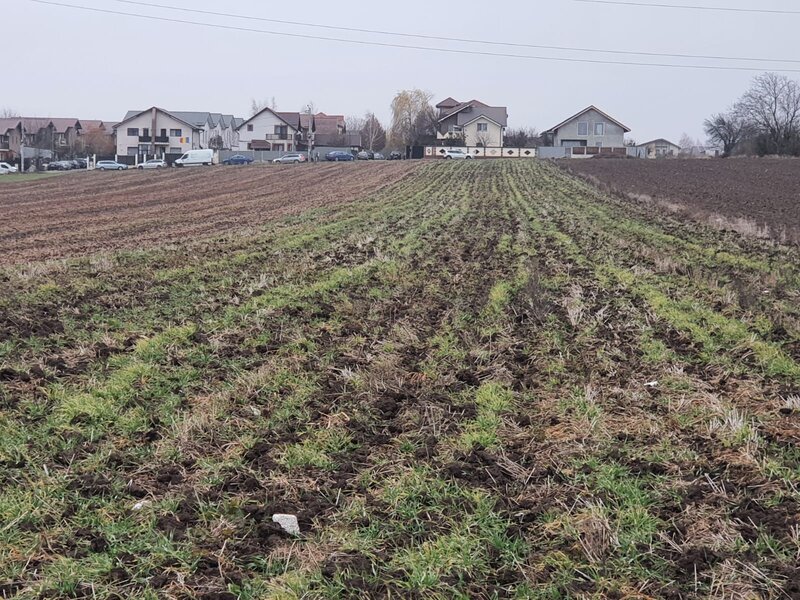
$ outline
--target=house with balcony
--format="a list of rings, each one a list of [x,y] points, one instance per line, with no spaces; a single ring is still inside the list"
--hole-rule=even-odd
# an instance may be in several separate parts
[[[314,116],[298,112],[279,112],[269,108],[265,108],[239,125],[237,129],[240,149],[282,152],[292,152],[307,149],[308,137],[310,133],[314,131]]]
[[[437,120],[437,138],[445,144],[449,142],[458,145],[487,148],[503,146],[508,119],[507,107],[497,106],[493,107],[477,100],[471,100],[467,102],[460,102],[452,98],[447,98],[435,106],[438,111]]]
[[[114,126],[118,157],[130,157],[126,162],[136,161],[136,157],[163,157],[182,154],[189,150],[211,148],[222,150],[238,149],[238,137],[236,130],[237,119],[232,115],[225,115],[218,113],[187,111],[169,111],[155,106],[143,111],[128,111],[123,120]]]

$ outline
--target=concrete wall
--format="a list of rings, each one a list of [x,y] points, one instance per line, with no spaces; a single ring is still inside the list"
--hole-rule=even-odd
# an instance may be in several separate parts
[[[462,147],[430,147],[425,147],[425,152],[424,157],[427,159],[434,159],[443,157],[445,151],[450,149],[461,150],[476,159],[493,158],[537,158],[537,148],[520,148],[488,147],[488,148],[472,146]]]
[[[562,126],[556,133],[554,141],[554,146],[561,146],[572,141],[585,142],[585,146],[596,146],[600,144],[605,147],[623,147],[625,130],[607,119],[595,110],[590,110]],[[588,123],[588,135],[578,135],[578,123]],[[604,125],[604,135],[595,135],[595,126],[598,122]]]

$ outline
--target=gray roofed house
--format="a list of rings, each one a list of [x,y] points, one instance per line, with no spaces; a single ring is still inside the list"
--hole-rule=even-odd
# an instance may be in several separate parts
[[[218,136],[222,138],[223,149],[231,149],[238,148],[238,135],[235,131],[237,118],[219,113],[199,111],[163,111],[189,125],[196,131],[197,140],[200,147],[207,148],[213,138]],[[128,111],[122,123],[142,113],[144,111]],[[238,120],[243,122],[243,118]]]
[[[448,139],[455,143],[460,140],[465,146],[486,147],[502,147],[508,120],[507,106],[490,106],[477,100],[473,100],[466,102],[458,102],[452,98],[448,98],[437,104],[438,111],[438,131],[437,138],[445,143]]]
[[[575,148],[587,147],[594,148],[624,148],[624,135],[632,130],[628,127],[593,105],[584,109],[543,133],[547,146]]]

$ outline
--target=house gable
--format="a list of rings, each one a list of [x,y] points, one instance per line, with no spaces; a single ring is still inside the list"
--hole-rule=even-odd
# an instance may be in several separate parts
[[[593,105],[591,105],[543,133],[548,134],[557,134],[558,130],[571,123],[580,119],[580,118],[593,111],[597,113],[602,117],[623,129],[626,134],[631,131],[629,128]]]

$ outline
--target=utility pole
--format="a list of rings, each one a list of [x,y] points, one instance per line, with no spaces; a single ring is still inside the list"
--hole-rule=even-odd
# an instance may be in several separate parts
[[[25,173],[24,162],[25,137],[25,131],[24,120],[21,119],[20,122],[21,139],[20,140],[20,174]]]
[[[313,108],[310,103],[307,107],[307,111],[309,118],[308,122],[307,141],[307,154],[308,162],[311,163],[312,161],[313,131]]]

